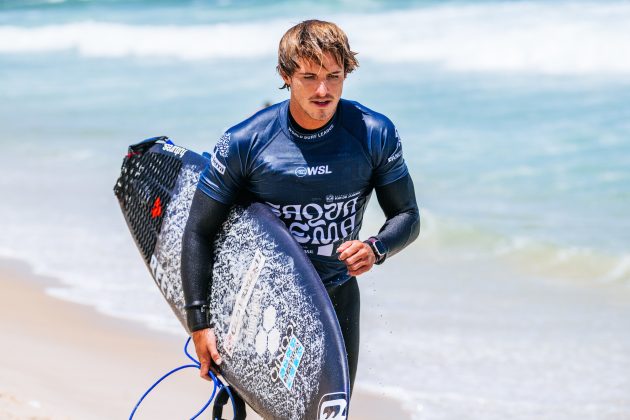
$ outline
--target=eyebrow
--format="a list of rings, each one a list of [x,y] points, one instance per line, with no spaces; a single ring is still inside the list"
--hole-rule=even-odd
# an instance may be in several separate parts
[[[317,75],[317,73],[311,72],[301,72],[298,74],[305,75]],[[335,71],[326,73],[329,74],[335,75],[337,74],[341,74],[342,72],[342,70],[337,70]]]

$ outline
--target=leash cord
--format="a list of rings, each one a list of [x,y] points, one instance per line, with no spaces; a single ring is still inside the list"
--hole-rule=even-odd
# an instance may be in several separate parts
[[[184,346],[184,353],[194,364],[186,364],[173,369],[162,376],[147,389],[136,404],[129,417],[129,420],[132,420],[137,410],[143,401],[153,389],[169,376],[181,370],[188,368],[195,368],[200,369],[200,364],[188,351],[188,346],[191,340],[189,336]],[[223,387],[228,392],[234,413],[236,413],[236,409],[233,395],[229,387],[225,386],[210,370],[208,373],[214,384],[212,393],[209,399],[205,404],[191,419],[192,420],[196,419],[205,411],[212,401],[219,390],[220,391]]]

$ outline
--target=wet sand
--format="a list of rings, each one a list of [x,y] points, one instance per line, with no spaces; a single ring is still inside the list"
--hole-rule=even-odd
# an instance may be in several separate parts
[[[16,261],[0,260],[0,321],[2,336],[0,351],[0,419],[127,419],[139,396],[162,374],[177,366],[188,363],[182,350],[186,338],[149,330],[140,324],[103,315],[86,306],[60,300],[45,294],[45,287],[58,286],[54,279],[39,277],[32,274],[27,266]],[[201,408],[211,393],[211,384],[198,378],[196,369],[185,369],[161,384],[145,401],[136,415],[135,419],[168,419],[189,418]],[[397,401],[359,389],[353,396],[351,418],[356,419],[410,418]],[[248,418],[257,419],[256,414],[249,413]]]

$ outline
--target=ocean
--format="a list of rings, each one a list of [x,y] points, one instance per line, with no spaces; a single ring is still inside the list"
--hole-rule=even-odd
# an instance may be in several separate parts
[[[623,355],[630,345],[622,309],[611,304],[598,313],[589,297],[607,293],[627,303],[630,295],[630,3],[622,1],[320,1],[242,1],[0,0],[0,196],[0,256],[27,261],[37,273],[58,278],[63,285],[49,290],[54,296],[87,304],[104,313],[141,322],[150,327],[181,335],[181,328],[159,296],[130,237],[112,191],[127,145],[160,134],[196,151],[209,151],[225,129],[259,110],[264,104],[288,98],[274,67],[277,44],[284,31],[304,18],[333,20],[346,30],[361,65],[346,81],[343,95],[389,116],[397,126],[421,208],[422,226],[419,241],[365,277],[361,362],[357,384],[400,398],[417,418],[533,418],[603,418],[630,417],[630,361]],[[612,321],[608,337],[599,336],[587,352],[566,329],[544,337],[514,335],[486,322],[504,316],[535,321],[540,314],[517,302],[501,313],[496,301],[508,288],[539,303],[550,319],[569,319],[574,312],[595,331]],[[537,363],[563,364],[570,344],[584,350],[571,371],[526,385],[510,383]],[[464,335],[472,341],[488,339],[487,353],[466,358],[454,350]],[[365,238],[377,232],[384,219],[373,199],[362,231]],[[535,362],[515,348],[523,340],[523,346],[559,344]],[[548,396],[568,381],[581,387],[561,402]],[[561,289],[571,306],[558,308],[543,302]],[[446,311],[436,296],[451,296],[461,314]],[[487,359],[504,363],[505,382],[488,380],[497,376],[497,364],[486,366]],[[587,373],[604,378],[589,385],[579,381]],[[531,285],[550,289],[550,295],[538,296]],[[617,362],[603,367],[596,364],[607,356]],[[394,343],[396,358],[382,343]],[[510,386],[531,391],[509,394]],[[479,317],[479,325],[462,328]],[[483,318],[478,309],[492,308]],[[442,350],[445,356],[427,357]]]

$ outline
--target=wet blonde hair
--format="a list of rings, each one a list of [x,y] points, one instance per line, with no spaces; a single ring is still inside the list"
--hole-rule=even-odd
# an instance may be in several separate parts
[[[344,70],[344,76],[350,73],[359,66],[356,56],[356,52],[351,51],[346,34],[335,23],[316,20],[306,20],[291,28],[285,33],[279,43],[277,72],[282,76],[291,77],[299,67],[297,60],[302,59],[323,65],[323,58],[325,53],[330,53]],[[289,88],[286,82],[282,88]]]

